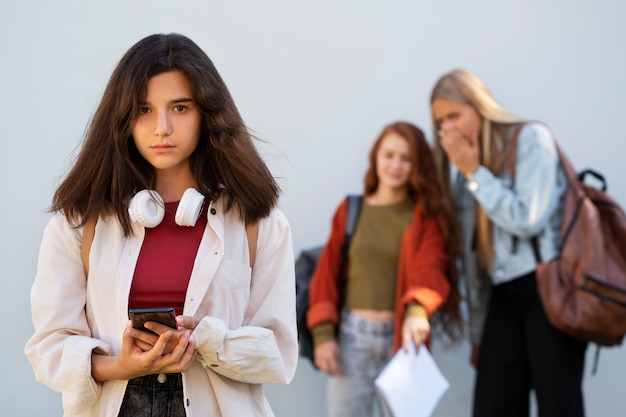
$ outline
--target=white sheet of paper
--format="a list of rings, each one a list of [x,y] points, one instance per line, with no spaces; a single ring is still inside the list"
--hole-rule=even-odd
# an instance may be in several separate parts
[[[402,349],[398,351],[376,379],[375,385],[393,412],[394,417],[430,417],[434,411],[439,401],[450,385],[439,369],[427,348],[421,344],[416,355],[414,347],[407,352]]]

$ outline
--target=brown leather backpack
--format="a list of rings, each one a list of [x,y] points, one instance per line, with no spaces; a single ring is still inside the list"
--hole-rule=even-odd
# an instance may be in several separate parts
[[[570,336],[602,346],[620,345],[626,333],[626,216],[617,202],[606,193],[606,183],[602,175],[592,170],[586,170],[577,174],[557,142],[556,147],[569,184],[565,197],[561,232],[562,244],[559,257],[548,262],[542,262],[539,254],[536,237],[532,239],[537,264],[536,273],[539,294],[549,320],[556,327]],[[601,184],[601,188],[585,185],[584,180],[587,174],[595,177]]]

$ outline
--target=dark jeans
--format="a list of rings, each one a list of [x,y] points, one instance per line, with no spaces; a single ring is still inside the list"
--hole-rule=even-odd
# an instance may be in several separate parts
[[[534,389],[539,417],[584,417],[582,382],[586,343],[567,336],[551,325],[546,316],[537,291],[535,274],[532,273],[509,282],[492,287],[491,299],[479,354],[474,397],[474,417],[529,417],[529,392]]]
[[[180,373],[173,374],[149,375],[129,380],[118,417],[185,417],[186,413],[183,401],[182,378]]]

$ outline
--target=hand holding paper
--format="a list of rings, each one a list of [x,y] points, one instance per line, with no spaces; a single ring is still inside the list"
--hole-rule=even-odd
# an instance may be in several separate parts
[[[427,417],[431,416],[442,396],[450,385],[437,366],[434,360],[425,346],[421,345],[416,353],[412,344],[408,353],[402,349],[398,351],[376,379],[375,384],[380,394],[393,413],[394,417]]]

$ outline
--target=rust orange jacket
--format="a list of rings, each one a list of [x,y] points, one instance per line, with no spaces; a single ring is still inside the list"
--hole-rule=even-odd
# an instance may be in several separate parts
[[[399,259],[395,301],[394,352],[401,347],[401,327],[407,305],[416,301],[425,308],[430,316],[441,306],[449,294],[450,286],[446,275],[449,259],[440,230],[434,218],[423,218],[417,203],[413,219],[403,234]],[[322,252],[310,284],[309,292],[310,306],[306,316],[309,329],[324,322],[331,322],[337,325],[339,320],[338,302],[339,296],[339,272],[341,256],[341,249],[345,239],[345,229],[347,214],[347,200],[344,200],[337,209],[333,218],[330,237]],[[343,285],[345,285],[345,272],[342,276]],[[345,265],[349,269],[349,259]]]

